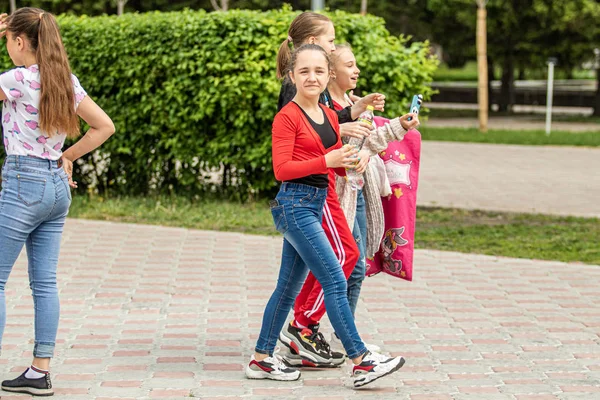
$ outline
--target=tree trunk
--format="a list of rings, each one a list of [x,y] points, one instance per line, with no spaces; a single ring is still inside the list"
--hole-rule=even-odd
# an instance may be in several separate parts
[[[324,0],[311,0],[311,9],[313,12],[317,12],[323,10],[324,8]]]
[[[489,101],[488,89],[489,87],[488,81],[487,46],[487,29],[486,24],[487,12],[484,6],[477,9],[476,45],[478,72],[478,104],[479,130],[483,133],[487,132],[488,119]]]
[[[361,7],[360,14],[362,15],[366,15],[367,13],[367,0],[361,0]]]
[[[228,6],[229,0],[219,0],[220,4],[217,3],[217,0],[210,0],[211,4],[216,11],[226,11],[228,10]]]
[[[574,79],[574,71],[573,67],[570,67],[570,66],[566,68],[566,79]]]
[[[595,99],[595,104],[593,116],[599,116],[600,118],[600,67],[598,67],[596,71],[597,78],[596,81],[597,87]]]
[[[216,11],[226,11],[228,10],[229,0],[211,0],[210,1],[213,7]],[[220,4],[217,3],[217,1],[219,1]]]
[[[16,9],[17,8],[16,5],[16,0],[10,0],[10,12],[13,13]]]
[[[119,16],[123,15],[124,11],[125,4],[126,4],[128,0],[118,0],[117,3],[117,15]]]
[[[487,81],[488,89],[488,110],[490,111],[492,110],[492,106],[494,103],[495,99],[492,88],[492,83],[495,79],[494,63],[491,57],[487,56],[488,62],[488,83]]]
[[[225,164],[223,168],[222,185],[222,189],[223,193],[226,193],[230,183],[229,177],[230,173],[230,166],[229,164]]]
[[[501,83],[501,88],[499,100],[499,112],[509,112],[514,104],[514,61],[512,52],[506,55],[503,63]]]

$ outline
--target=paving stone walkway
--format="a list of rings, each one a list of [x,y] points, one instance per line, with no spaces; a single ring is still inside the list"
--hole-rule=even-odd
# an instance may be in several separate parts
[[[262,312],[275,283],[281,246],[281,238],[78,220],[68,220],[59,271],[62,313],[56,357],[53,363],[54,382],[58,399],[164,399],[179,398],[340,400],[345,399],[453,400],[508,399],[519,400],[600,399],[600,266],[504,258],[433,251],[416,251],[416,280],[410,283],[380,275],[366,280],[357,318],[363,339],[381,346],[387,353],[404,355],[408,362],[401,372],[358,392],[346,387],[348,369],[304,371],[300,381],[288,383],[246,380],[242,373],[258,334]],[[22,372],[31,358],[33,311],[23,254],[7,284],[7,320],[0,366],[1,379],[13,377]],[[2,400],[30,398],[0,392]]]
[[[419,180],[418,205],[423,205],[501,211],[523,212],[591,217],[600,217],[600,148],[582,148],[566,146],[526,146],[424,141],[422,145],[421,169]]]

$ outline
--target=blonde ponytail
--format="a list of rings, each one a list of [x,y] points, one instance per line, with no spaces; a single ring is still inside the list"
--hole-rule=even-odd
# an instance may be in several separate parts
[[[277,78],[280,79],[284,78],[289,70],[289,66],[292,54],[290,43],[294,49],[303,45],[311,37],[316,37],[322,35],[326,31],[328,23],[332,23],[330,19],[324,15],[312,12],[303,12],[296,17],[292,22],[288,31],[288,35],[287,39],[283,41],[279,48],[277,59]]]

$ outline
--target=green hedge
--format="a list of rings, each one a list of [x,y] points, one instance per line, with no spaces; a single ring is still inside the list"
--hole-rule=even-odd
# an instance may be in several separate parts
[[[224,13],[193,11],[166,13],[128,14],[121,16],[86,17],[60,16],[59,21],[73,70],[94,100],[113,118],[117,132],[94,156],[87,156],[77,167],[76,178],[84,190],[94,185],[101,192],[136,195],[173,192],[195,195],[215,188],[206,180],[207,170],[225,169],[224,178],[215,186],[231,197],[246,197],[249,193],[264,194],[277,186],[272,173],[270,130],[276,107],[280,84],[275,75],[276,52],[281,41],[286,37],[288,26],[297,13],[284,9],[265,12],[234,10]],[[427,86],[437,63],[429,57],[428,45],[421,43],[408,44],[408,39],[390,36],[381,18],[337,12],[329,13],[336,26],[337,41],[352,43],[361,71],[360,87],[365,91],[379,91],[387,94],[386,114],[392,116],[405,112],[411,95],[422,92],[427,100],[432,90]],[[3,52],[4,68],[11,68],[8,56]]]

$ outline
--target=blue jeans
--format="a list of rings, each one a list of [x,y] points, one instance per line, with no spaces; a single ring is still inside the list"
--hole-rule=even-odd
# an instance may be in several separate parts
[[[364,354],[367,350],[357,331],[347,298],[347,283],[340,264],[322,228],[322,215],[328,189],[321,189],[307,185],[292,183],[283,183],[276,198],[271,204],[271,211],[277,231],[284,235],[281,265],[276,288],[269,301],[264,312],[261,330],[255,350],[259,353],[272,355],[279,335],[285,323],[289,312],[306,278],[309,268],[323,287],[325,305],[331,324],[339,336],[349,357],[356,358]]]
[[[34,357],[49,358],[53,356],[59,318],[59,303],[56,276],[63,227],[71,201],[71,197],[67,175],[57,162],[26,156],[7,156],[2,172],[2,188],[0,195],[0,344],[6,322],[5,286],[11,271],[24,245],[27,251],[29,279],[33,297],[35,342],[33,352]]]
[[[356,215],[353,231],[353,235],[355,239],[360,252],[359,259],[348,279],[348,288],[347,293],[348,299],[353,316],[354,317],[361,290],[362,284],[365,278],[366,270],[366,259],[367,221],[365,202],[362,189],[358,191]]]

